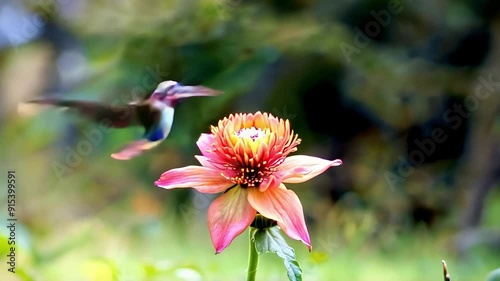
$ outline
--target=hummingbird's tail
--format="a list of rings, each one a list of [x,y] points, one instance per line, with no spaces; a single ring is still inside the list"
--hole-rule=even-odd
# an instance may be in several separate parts
[[[142,140],[135,141],[129,144],[124,147],[119,151],[115,153],[111,154],[111,157],[117,160],[128,160],[141,154],[142,154],[143,151],[148,150],[158,145],[162,140],[160,140],[152,142],[146,139],[140,139]]]

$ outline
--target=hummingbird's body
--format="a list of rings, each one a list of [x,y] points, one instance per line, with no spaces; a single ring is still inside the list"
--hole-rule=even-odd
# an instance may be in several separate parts
[[[127,160],[140,154],[145,150],[149,149],[157,145],[169,135],[173,123],[174,113],[174,108],[179,100],[183,98],[195,96],[213,96],[221,93],[221,92],[202,86],[184,86],[174,81],[164,81],[159,84],[157,88],[150,97],[142,101],[123,105],[108,105],[97,102],[54,99],[44,99],[27,101],[33,103],[52,105],[71,108],[76,110],[82,115],[96,122],[106,122],[111,128],[126,128],[132,126],[144,126],[145,132],[142,139],[133,142],[124,147],[118,152],[111,155],[114,158],[120,160]]]

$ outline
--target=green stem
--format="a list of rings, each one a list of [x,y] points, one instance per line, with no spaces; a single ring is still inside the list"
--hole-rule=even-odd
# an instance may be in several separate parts
[[[249,260],[248,264],[247,281],[255,281],[259,259],[259,255],[256,249],[255,244],[254,234],[252,230],[252,228],[250,228],[250,233],[249,237],[250,241],[249,252]]]

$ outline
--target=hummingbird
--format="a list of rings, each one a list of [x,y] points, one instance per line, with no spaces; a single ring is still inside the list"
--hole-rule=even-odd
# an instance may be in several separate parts
[[[167,138],[171,130],[174,118],[174,109],[180,100],[184,98],[199,96],[216,96],[223,92],[203,86],[191,86],[183,85],[175,81],[170,80],[161,82],[149,97],[141,101],[137,101],[121,105],[111,105],[93,101],[74,100],[70,100],[51,98],[39,99],[27,101],[27,103],[32,103],[64,107],[75,110],[81,115],[95,122],[107,122],[111,128],[127,128],[133,126],[142,126],[145,131],[141,139],[132,142],[120,149],[118,152],[111,154],[111,157],[118,160],[128,160],[139,155],[144,151],[153,148]]]

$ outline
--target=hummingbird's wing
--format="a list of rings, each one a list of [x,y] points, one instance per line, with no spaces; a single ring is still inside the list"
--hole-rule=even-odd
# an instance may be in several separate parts
[[[142,104],[109,105],[103,104],[99,102],[89,101],[73,100],[53,99],[47,98],[49,99],[40,99],[27,101],[27,103],[32,103],[57,106],[62,107],[66,107],[76,111],[83,116],[97,123],[104,122],[110,127],[115,128],[124,128],[135,125],[141,125],[142,123],[139,119],[137,114]]]
[[[168,137],[172,126],[174,115],[174,108],[167,106],[161,109],[149,106],[148,107],[142,106],[137,108],[138,110],[138,118],[140,122],[145,128],[145,132],[142,139],[133,142],[127,145],[117,152],[112,154],[111,157],[118,160],[128,160],[141,154],[146,150],[148,150],[156,146]]]
[[[109,127],[116,128],[124,128],[132,126],[142,126],[146,129],[143,138],[127,145],[117,152],[110,155],[114,158],[120,160],[127,160],[139,155],[145,150],[151,149],[157,145],[169,135],[173,120],[174,109],[160,102],[156,106],[146,103],[135,103],[123,105],[107,105],[99,102],[75,100],[51,99],[39,99],[26,102],[31,103],[64,107],[77,111],[81,115],[95,122],[105,122]]]

